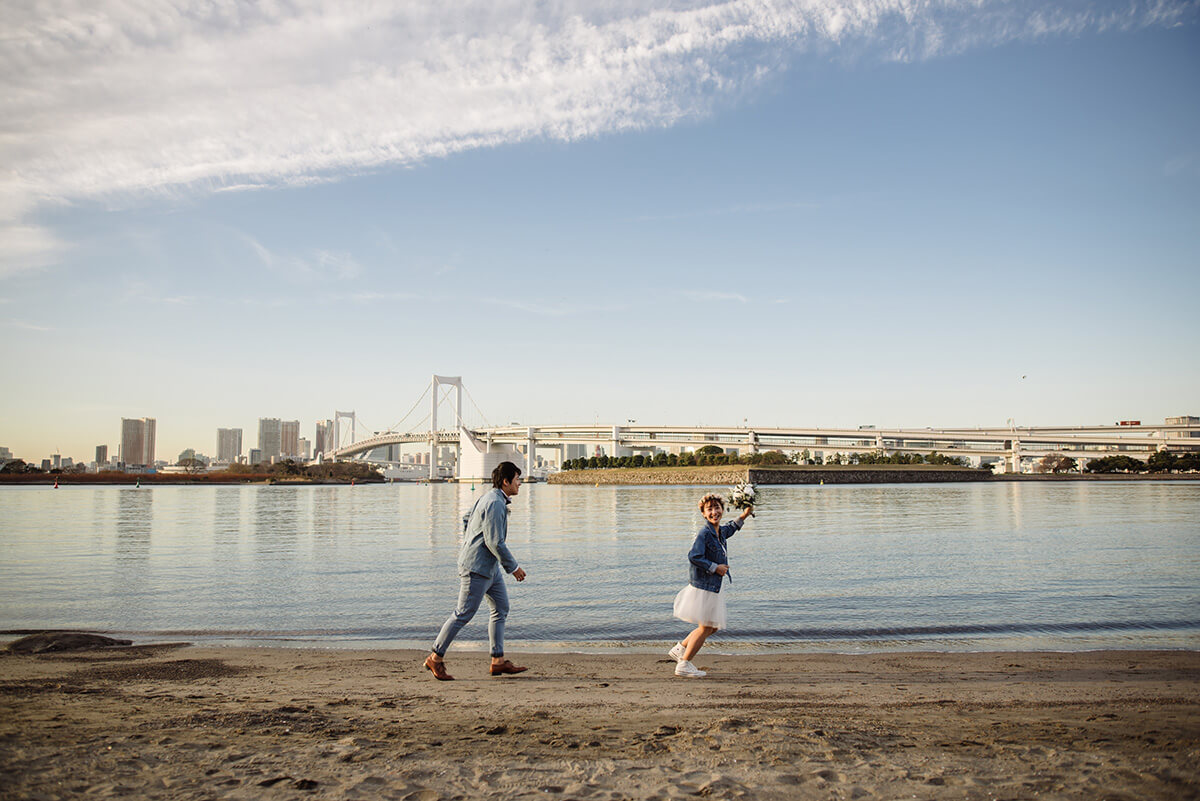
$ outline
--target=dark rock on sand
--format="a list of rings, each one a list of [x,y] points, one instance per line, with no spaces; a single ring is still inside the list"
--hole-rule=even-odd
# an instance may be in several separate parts
[[[132,645],[132,640],[111,638],[103,635],[73,632],[49,632],[27,636],[10,643],[7,648],[11,653],[26,654],[37,654],[51,652],[84,651]]]

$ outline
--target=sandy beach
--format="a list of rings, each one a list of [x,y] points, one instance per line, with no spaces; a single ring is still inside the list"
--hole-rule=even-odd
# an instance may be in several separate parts
[[[24,799],[103,798],[361,798],[368,799],[503,798],[658,799],[679,798],[1180,799],[1200,797],[1200,653],[1142,652],[732,656],[702,653],[696,663],[712,673],[705,679],[676,678],[665,654],[509,654],[531,670],[518,676],[490,678],[483,653],[450,652],[447,662],[456,682],[435,682],[418,652],[143,646],[79,654],[0,655],[0,797]]]

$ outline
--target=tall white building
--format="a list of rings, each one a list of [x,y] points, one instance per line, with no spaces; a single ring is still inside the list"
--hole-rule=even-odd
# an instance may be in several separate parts
[[[314,452],[318,454],[333,450],[336,446],[333,440],[333,420],[326,420],[324,421],[317,421],[315,428],[314,447]]]
[[[281,454],[282,422],[279,418],[259,418],[258,449],[261,453],[261,461],[268,464],[276,462]]]
[[[217,432],[217,459],[218,463],[233,464],[238,462],[242,454],[242,439],[243,431],[239,428],[233,429],[219,428]]]
[[[297,458],[301,456],[301,452],[299,443],[300,425],[299,420],[293,421],[282,421],[280,425],[280,455],[284,458]]]
[[[121,446],[120,459],[128,469],[145,469],[154,467],[155,456],[156,420],[152,418],[126,419],[122,417]]]

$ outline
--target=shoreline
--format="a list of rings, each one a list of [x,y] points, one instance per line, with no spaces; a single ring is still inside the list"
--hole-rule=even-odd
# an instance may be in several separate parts
[[[719,466],[640,468],[603,468],[563,471],[534,482],[566,486],[612,485],[639,486],[685,485],[704,486],[753,483],[759,486],[846,484],[997,482],[1146,481],[1184,482],[1200,481],[1200,473],[984,474],[980,469],[929,465],[805,465],[759,467],[744,465]],[[0,476],[0,486],[136,486],[303,486],[420,485],[428,483],[465,483],[469,480],[446,481],[369,479],[281,479],[258,473],[236,478],[208,478],[204,475],[129,474],[119,477],[96,478],[94,474],[19,474]]]
[[[1101,631],[1059,637],[1035,636],[1015,632],[1005,635],[938,637],[853,637],[800,640],[766,640],[716,636],[705,645],[706,653],[737,658],[765,657],[880,656],[924,653],[955,657],[986,653],[1077,654],[1104,652],[1200,652],[1200,640],[1193,629],[1168,631],[1146,629],[1138,640],[1116,642]],[[176,631],[144,632],[112,629],[65,628],[0,629],[0,655],[15,641],[37,635],[58,637],[78,635],[126,640],[134,648],[188,647],[218,650],[232,649],[337,652],[374,651],[389,653],[426,649],[433,632],[425,636],[389,637],[352,633],[317,635],[298,632],[256,633]],[[670,638],[593,640],[529,640],[506,638],[510,649],[519,653],[548,656],[576,655],[603,658],[613,655],[658,655],[672,645]],[[484,654],[488,649],[487,640],[469,637],[457,639],[454,647],[464,654]]]
[[[567,486],[611,485],[648,486],[671,485],[733,485],[741,483],[754,483],[759,486],[841,484],[997,482],[1085,481],[1200,481],[1200,473],[1172,474],[995,474],[976,468],[950,467],[931,465],[804,465],[760,467],[748,465],[629,468],[604,468],[564,471],[550,475],[546,483]]]
[[[508,654],[529,672],[499,679],[486,676],[487,654],[451,650],[446,660],[455,682],[436,682],[422,666],[423,650],[331,650],[143,645],[130,648],[33,656],[0,654],[0,774],[15,797],[130,796],[148,798],[624,798],[968,798],[1179,798],[1200,795],[1200,653],[1193,651],[1008,652],[725,656],[703,650],[695,662],[711,674],[705,679],[678,679],[666,654]]]

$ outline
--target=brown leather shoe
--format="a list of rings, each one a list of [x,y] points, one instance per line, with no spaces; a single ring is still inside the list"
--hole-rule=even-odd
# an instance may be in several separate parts
[[[490,667],[490,674],[494,676],[520,673],[525,671],[529,668],[522,666],[515,666],[510,660],[506,660],[499,664],[492,664]]]
[[[455,679],[447,671],[443,661],[435,661],[431,655],[426,657],[424,663],[424,667],[428,668],[433,674],[436,679],[440,681],[450,681]]]

